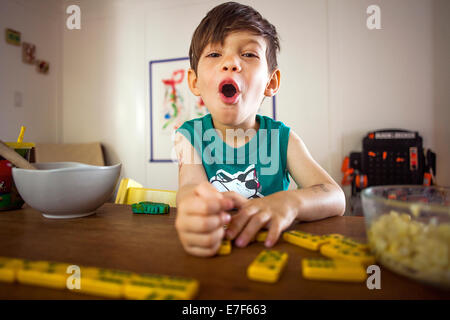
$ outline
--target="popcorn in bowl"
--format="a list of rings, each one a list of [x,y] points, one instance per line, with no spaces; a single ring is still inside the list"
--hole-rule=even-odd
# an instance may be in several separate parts
[[[418,195],[421,191],[425,195],[433,194],[436,199],[436,194],[427,189],[431,187],[384,186],[368,188],[363,191],[363,207],[366,220],[366,228],[369,242],[371,249],[380,263],[393,271],[411,278],[446,289],[450,289],[450,207],[448,207],[448,189],[440,190],[444,196],[442,204],[422,202],[409,202],[407,196],[401,200],[394,200],[387,198],[387,194],[392,194],[392,190],[396,189],[398,193]],[[387,188],[390,192],[381,192]]]

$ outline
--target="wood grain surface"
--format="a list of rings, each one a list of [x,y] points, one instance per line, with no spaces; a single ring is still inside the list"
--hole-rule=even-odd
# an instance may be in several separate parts
[[[93,216],[68,220],[52,220],[44,218],[39,212],[25,205],[21,210],[0,212],[0,256],[63,262],[137,272],[197,278],[201,285],[197,299],[251,299],[289,300],[306,299],[449,299],[449,293],[416,282],[381,267],[381,289],[369,290],[365,283],[326,282],[303,279],[301,272],[301,259],[307,257],[320,257],[320,253],[307,250],[280,240],[273,248],[289,253],[289,260],[280,279],[275,285],[250,281],[245,274],[248,266],[264,247],[262,243],[253,243],[245,248],[233,247],[231,255],[208,258],[200,258],[188,255],[181,246],[174,226],[176,209],[172,208],[169,215],[147,215],[133,214],[130,205],[118,205],[106,202]],[[364,217],[343,216],[325,219],[320,221],[296,224],[291,228],[317,234],[340,233],[358,240],[366,240]],[[100,299],[97,297],[84,295],[66,290],[55,290],[19,284],[10,284],[0,283],[0,299]]]

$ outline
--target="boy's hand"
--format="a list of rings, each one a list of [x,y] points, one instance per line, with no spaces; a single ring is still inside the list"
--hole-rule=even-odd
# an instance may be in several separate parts
[[[231,240],[236,238],[234,243],[240,247],[245,247],[256,235],[261,228],[266,227],[269,229],[265,243],[266,247],[270,247],[274,245],[283,231],[291,225],[297,216],[297,212],[296,208],[298,200],[290,196],[289,191],[282,191],[263,198],[254,199],[245,203],[237,213],[233,216],[226,232],[227,238]]]
[[[221,193],[214,188],[209,182],[203,182],[192,189],[191,193],[186,195],[178,205],[175,226],[184,249],[189,253],[193,255],[205,257],[214,255],[218,251],[225,232],[224,225],[229,223],[231,218],[227,212],[235,207],[241,207],[244,201],[239,198],[237,194],[231,193]]]

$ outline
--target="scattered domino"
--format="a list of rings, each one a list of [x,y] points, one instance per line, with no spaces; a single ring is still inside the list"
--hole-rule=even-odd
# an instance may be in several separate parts
[[[128,299],[145,300],[152,300],[154,299],[159,300],[163,299],[168,300],[175,299],[180,300],[186,300],[193,299],[198,292],[199,284],[197,280],[189,278],[174,277],[146,274],[137,275],[137,276],[125,284],[124,291],[124,297]]]
[[[292,231],[287,231],[283,233],[283,239],[288,242],[307,249],[317,251],[322,244],[330,242],[330,240],[326,238],[321,238],[321,236],[314,235],[296,230],[290,230]]]
[[[142,274],[119,270],[80,266],[80,289],[73,289],[72,292],[79,292],[87,294],[110,298],[147,299],[165,300],[180,299],[192,299],[197,295],[199,287],[199,283],[196,279],[162,275]],[[70,264],[44,261],[34,261],[3,257],[0,257],[0,281],[13,283],[16,279],[19,283],[30,285],[61,289],[66,288],[68,275],[67,268]]]
[[[278,280],[287,262],[288,254],[275,250],[263,250],[257,257],[250,265],[247,270],[247,274],[248,278],[252,280],[265,282],[274,283]]]
[[[260,231],[262,232],[258,232],[255,239],[256,239],[257,242],[265,242],[267,237],[268,233],[267,231]]]
[[[123,292],[124,286],[127,280],[118,278],[105,276],[91,277],[83,277],[82,275],[81,280],[80,289],[76,289],[79,292],[102,297],[115,298],[117,299],[122,297],[124,294]]]
[[[82,267],[84,266],[80,267],[81,277],[84,278],[94,278],[103,277],[116,279],[129,280],[136,276],[136,273],[126,271],[110,269],[101,268],[89,267]]]
[[[321,258],[307,258],[302,260],[302,273],[304,278],[314,280],[349,281],[356,282],[361,282],[366,280],[367,275],[364,267],[360,264],[342,260],[333,260]]]
[[[133,213],[137,213],[156,214],[165,214],[169,213],[170,207],[168,204],[163,203],[159,203],[147,201],[143,201],[138,203],[132,204],[132,209]]]
[[[344,238],[344,236],[340,234],[328,234],[320,236],[321,239],[324,239],[329,240],[329,243],[333,243],[340,240]]]
[[[370,265],[375,263],[375,257],[368,252],[364,250],[354,247],[346,246],[345,244],[337,243],[333,243],[329,244],[321,245],[320,251],[324,256],[337,259],[342,259],[359,263],[361,264]]]
[[[227,239],[223,239],[225,240],[222,240],[218,253],[218,255],[229,255],[231,252],[231,241]]]
[[[4,282],[13,283],[16,279],[18,270],[22,268],[23,264],[23,260],[19,259],[3,257],[0,257],[0,282]]]
[[[23,284],[47,287],[58,289],[62,289],[66,288],[66,281],[68,276],[66,272],[67,268],[69,264],[60,263],[43,261],[34,261],[24,260],[22,268],[17,271],[17,281]]]
[[[370,248],[368,244],[361,243],[352,239],[347,237],[343,237],[343,238],[335,242],[338,243],[339,243],[343,245],[347,245],[349,247],[353,249],[365,250],[369,250]]]

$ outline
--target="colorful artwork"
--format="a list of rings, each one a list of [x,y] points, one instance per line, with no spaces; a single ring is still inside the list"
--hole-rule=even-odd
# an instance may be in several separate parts
[[[21,33],[17,31],[11,29],[7,29],[5,30],[6,42],[13,45],[20,46],[21,40]]]
[[[36,63],[35,62],[36,45],[24,42],[22,44],[22,59],[24,63],[32,64]]]
[[[47,74],[49,70],[49,63],[45,61],[41,60],[37,60],[36,63],[37,69],[39,73]]]
[[[165,85],[165,89],[163,107],[163,112],[162,127],[166,132],[172,129],[177,129],[184,122],[186,107],[183,105],[185,100],[179,89],[176,88],[181,86],[184,79],[186,70],[182,69],[174,70],[171,78],[166,79],[162,79],[163,84]]]
[[[187,73],[190,66],[188,57],[171,59],[161,60],[154,60],[149,62],[150,82],[150,162],[171,162],[173,145],[172,141],[175,130],[181,126],[185,121],[204,116],[208,113],[207,107],[201,98],[194,95],[190,90],[187,81]],[[259,114],[270,116],[275,119],[275,98],[266,98],[261,107]]]
[[[166,79],[161,80],[164,85],[164,91],[163,112],[161,121],[162,125],[162,129],[170,134],[186,121],[191,119],[194,117],[200,117],[204,115],[208,112],[201,98],[195,98],[190,92],[186,92],[187,80],[187,69],[180,69],[173,71],[171,77]]]

